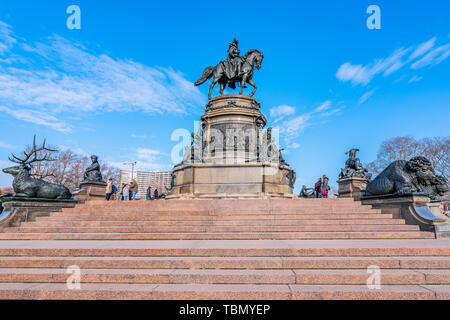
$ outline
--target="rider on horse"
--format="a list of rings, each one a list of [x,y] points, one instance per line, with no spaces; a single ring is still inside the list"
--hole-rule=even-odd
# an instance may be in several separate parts
[[[226,67],[226,72],[229,79],[232,79],[240,75],[240,67],[243,61],[242,57],[240,57],[240,51],[238,47],[238,40],[234,39],[233,40],[233,41],[229,46],[227,59],[225,63]]]
[[[229,86],[234,89],[236,87],[235,82],[231,80],[237,78],[240,74],[241,70],[241,66],[243,62],[243,58],[241,57],[240,56],[240,51],[238,47],[238,40],[234,39],[233,38],[233,42],[229,44],[228,54],[227,56],[227,60],[223,62],[225,67],[225,72],[227,76],[231,81],[229,81]]]
[[[211,93],[216,83],[220,84],[219,92],[221,96],[227,84],[232,89],[236,89],[236,83],[239,83],[241,87],[239,94],[242,94],[243,88],[246,88],[246,83],[250,84],[254,88],[250,96],[254,94],[256,89],[256,85],[252,80],[254,68],[260,69],[263,58],[263,54],[255,49],[249,50],[244,56],[240,57],[240,51],[238,47],[238,42],[235,38],[229,45],[227,57],[226,61],[221,61],[216,67],[212,66],[205,68],[201,77],[194,83],[197,87],[202,84],[212,77],[213,80],[210,85],[208,96],[211,100]]]

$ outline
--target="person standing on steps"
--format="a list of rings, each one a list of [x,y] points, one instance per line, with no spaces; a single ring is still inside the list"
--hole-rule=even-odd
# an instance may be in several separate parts
[[[159,195],[158,192],[157,188],[156,190],[155,188],[154,195],[154,199],[157,199]]]
[[[324,174],[322,178],[322,197],[324,198],[328,198],[328,192],[330,189],[329,184],[328,186],[328,181],[329,181],[328,177]]]
[[[134,180],[136,179],[132,179],[131,182],[130,186],[131,196],[130,200],[136,200],[136,195],[138,191],[138,185],[136,181]]]
[[[115,200],[119,201],[123,200],[122,197],[122,192],[123,184],[121,188],[120,184],[119,183],[119,187],[116,188]]]
[[[151,200],[151,189],[150,185],[147,189],[146,194],[146,200]]]
[[[125,183],[122,183],[121,189],[120,187],[119,197],[121,201],[124,200],[124,192],[123,192],[126,185]]]
[[[117,191],[117,187],[113,184],[115,183],[112,183],[111,193],[110,200],[115,200]]]
[[[125,184],[123,187],[122,192],[123,194],[122,199],[125,200],[129,200],[129,189],[128,184]]]
[[[111,177],[107,182],[106,189],[106,200],[109,201],[111,197],[112,191],[113,181]]]
[[[316,198],[321,198],[322,184],[322,180],[323,179],[319,178],[315,185],[314,191],[315,189]]]

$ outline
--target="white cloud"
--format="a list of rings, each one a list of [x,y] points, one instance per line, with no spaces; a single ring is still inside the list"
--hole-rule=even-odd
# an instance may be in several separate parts
[[[302,131],[307,127],[311,125],[311,120],[316,119],[314,118],[328,117],[341,110],[339,108],[331,110],[330,109],[333,103],[329,100],[327,100],[311,111],[307,113],[300,115],[294,117],[289,119],[284,120],[277,128],[279,129],[280,135],[289,146],[288,148],[294,149],[300,146],[296,143],[291,141],[299,136]]]
[[[295,117],[291,119],[284,121],[280,127],[279,126],[280,134],[284,137],[286,141],[290,141],[292,139],[296,138],[300,134],[302,130],[309,126],[309,121],[311,117],[311,114],[304,114]]]
[[[409,63],[411,69],[416,69],[431,65],[433,66],[438,64],[445,60],[450,54],[450,43],[445,44],[434,49],[433,48],[437,40],[435,36],[433,38],[416,46],[405,48],[400,48],[396,50],[388,57],[381,59],[377,59],[370,63],[365,65],[359,64],[355,65],[349,62],[342,64],[338,69],[336,76],[338,80],[345,82],[350,81],[355,85],[362,85],[364,86],[370,83],[374,77],[380,74],[384,76],[388,76],[394,73]],[[404,59],[405,55],[412,50],[414,50],[407,59]],[[415,59],[420,58],[419,61]]]
[[[147,137],[147,135],[145,135],[133,134],[135,133],[131,134],[131,137],[135,139],[146,139]]]
[[[14,37],[13,33],[12,28],[11,26],[1,21],[0,22],[0,55],[3,55],[13,47],[17,41]]]
[[[410,49],[400,48],[386,58],[382,59],[377,59],[372,63],[364,66],[360,64],[358,65],[352,65],[351,63],[347,62],[341,65],[336,73],[336,77],[341,81],[350,81],[354,84],[367,85],[373,78],[375,76],[381,73],[384,73],[384,76],[390,75],[399,69],[404,65],[402,58]]]
[[[287,105],[281,105],[270,109],[269,113],[271,118],[274,118],[274,122],[278,122],[279,121],[287,116],[291,115],[295,113],[295,108]]]
[[[173,168],[173,164],[171,164],[166,153],[157,150],[146,148],[138,148],[128,156],[126,161],[120,162],[109,161],[108,164],[120,169],[130,170],[131,166],[127,163],[136,161],[135,170],[148,171],[153,171],[157,170],[162,171],[170,170]]]
[[[117,59],[104,54],[95,53],[82,46],[55,35],[41,42],[28,43],[21,39],[12,49],[13,38],[7,46],[11,54],[19,57],[14,64],[0,59],[0,104],[11,110],[7,113],[21,120],[47,126],[62,132],[68,132],[66,124],[55,124],[62,117],[57,114],[72,115],[88,114],[99,112],[122,111],[120,112],[139,111],[151,113],[176,113],[183,114],[204,104],[205,98],[195,86],[184,78],[183,74],[170,68],[150,67],[128,59]],[[0,39],[10,37],[11,27],[0,22]],[[5,47],[0,47],[0,53],[5,52]],[[31,112],[32,116],[24,115]]]
[[[165,154],[157,150],[150,149],[146,148],[137,148],[136,151],[137,151],[137,155],[139,159],[144,159],[149,160],[155,158],[155,156],[161,155],[165,155]]]
[[[414,76],[410,78],[408,82],[411,83],[420,81],[422,78],[423,77],[419,76],[414,75]]]
[[[60,132],[67,133],[72,131],[71,127],[63,121],[47,113],[36,110],[28,109],[13,110],[9,108],[4,106],[0,106],[0,111],[1,111],[23,121],[39,125],[43,125],[51,128],[55,130]]]
[[[300,148],[300,144],[296,143],[298,142],[294,142],[286,147],[288,148],[286,149],[296,149]]]
[[[409,61],[413,60],[416,58],[421,56],[427,52],[434,46],[436,39],[436,37],[434,37],[429,40],[417,46],[417,47],[407,60]]]
[[[0,148],[10,149],[14,149],[15,147],[9,144],[2,141],[0,141]]]
[[[369,72],[367,68],[360,65],[353,65],[347,62],[340,66],[336,74],[337,78],[342,81],[351,81],[355,84],[368,84],[371,80],[372,77]]]
[[[169,160],[165,161],[158,156],[144,155],[135,154],[133,159],[129,157],[130,161],[118,162],[108,162],[108,164],[117,168],[124,170],[130,170],[131,166],[127,163],[132,161],[136,161],[135,170],[146,171],[167,171],[172,170],[173,166]]]
[[[315,113],[321,112],[327,110],[331,105],[331,101],[329,100],[327,100],[315,109],[314,112]]]
[[[92,155],[90,154],[83,149],[79,147],[73,146],[60,145],[59,148],[62,150],[69,150],[79,155],[89,157]]]
[[[411,69],[417,69],[430,65],[436,65],[440,63],[446,59],[450,54],[450,43],[443,45],[434,49],[425,55],[424,57],[417,61],[412,64],[411,65]]]
[[[360,104],[364,103],[364,102],[374,94],[375,90],[375,89],[368,91],[363,94],[360,98],[358,102]]]
[[[168,171],[172,170],[173,166],[169,164],[163,163],[159,163],[143,161],[137,161],[137,163],[135,167],[135,170],[140,171]],[[125,165],[124,162],[108,162],[108,165],[115,167],[122,170],[131,170],[131,166],[129,165]]]

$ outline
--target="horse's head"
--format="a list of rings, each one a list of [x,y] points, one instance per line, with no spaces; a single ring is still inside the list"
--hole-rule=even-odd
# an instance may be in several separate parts
[[[253,67],[254,63],[256,67],[258,70],[262,67],[261,66],[263,58],[263,53],[255,49],[251,49],[244,55],[244,59],[248,61]]]
[[[256,67],[258,70],[262,67],[261,66],[263,60],[263,56],[264,57],[262,53],[259,53],[259,55],[257,55],[255,59]]]

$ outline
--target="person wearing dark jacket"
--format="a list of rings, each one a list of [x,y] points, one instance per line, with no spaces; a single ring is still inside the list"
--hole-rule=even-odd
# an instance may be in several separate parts
[[[316,194],[316,198],[321,198],[322,184],[322,180],[323,179],[319,178],[315,185],[315,188],[314,189]]]
[[[158,192],[157,188],[156,190],[155,188],[154,195],[154,199],[157,199],[159,195]]]
[[[130,185],[130,192],[131,192],[130,196],[130,200],[136,200],[136,195],[138,191],[138,186],[137,182],[133,179],[132,178]]]
[[[146,199],[149,200],[151,200],[151,188],[150,185],[147,189],[146,195]]]

